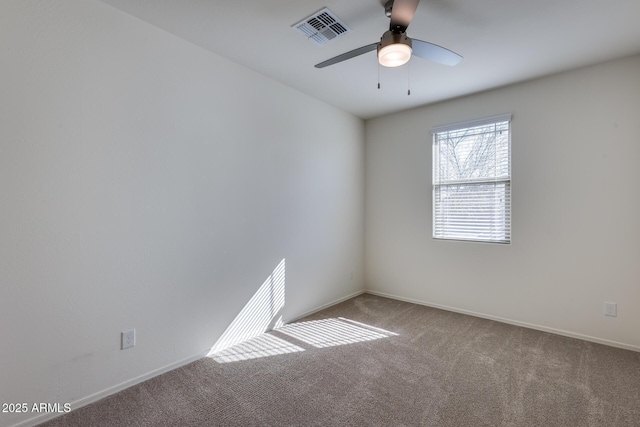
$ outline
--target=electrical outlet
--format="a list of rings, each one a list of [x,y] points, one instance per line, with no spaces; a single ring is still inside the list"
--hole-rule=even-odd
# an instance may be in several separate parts
[[[617,304],[614,302],[604,302],[604,315],[607,316],[616,317],[617,315]]]
[[[135,346],[135,329],[130,330],[122,332],[121,335],[121,349],[126,349]]]

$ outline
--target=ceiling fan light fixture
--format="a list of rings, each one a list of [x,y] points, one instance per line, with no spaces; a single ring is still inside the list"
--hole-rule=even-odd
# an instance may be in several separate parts
[[[387,67],[397,67],[403,65],[409,61],[411,57],[412,51],[411,47],[405,44],[397,43],[382,47],[378,53],[378,58],[380,65]]]
[[[378,46],[377,54],[380,65],[387,67],[397,67],[405,64],[410,60],[412,53],[411,39],[407,37],[404,33],[394,33],[388,30],[383,36]]]

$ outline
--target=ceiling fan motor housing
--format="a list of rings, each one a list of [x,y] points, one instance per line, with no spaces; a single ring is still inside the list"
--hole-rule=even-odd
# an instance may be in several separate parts
[[[380,64],[389,67],[396,67],[405,64],[410,59],[412,51],[412,42],[410,38],[406,36],[406,33],[398,33],[391,31],[386,31],[383,35],[377,47],[377,53]]]

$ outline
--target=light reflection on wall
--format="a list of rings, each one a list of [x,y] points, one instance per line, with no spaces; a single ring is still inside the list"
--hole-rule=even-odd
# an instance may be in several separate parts
[[[277,323],[281,323],[281,320],[274,320],[285,305],[285,259],[282,260],[268,277],[214,345],[208,355],[212,355],[234,345],[248,340],[261,334],[270,329]]]

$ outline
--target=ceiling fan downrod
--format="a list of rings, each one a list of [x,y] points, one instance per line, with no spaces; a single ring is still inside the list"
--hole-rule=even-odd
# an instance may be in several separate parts
[[[384,6],[385,10],[385,14],[387,18],[389,18],[391,17],[394,0],[388,0],[385,4]]]

